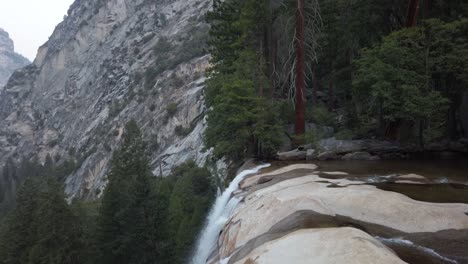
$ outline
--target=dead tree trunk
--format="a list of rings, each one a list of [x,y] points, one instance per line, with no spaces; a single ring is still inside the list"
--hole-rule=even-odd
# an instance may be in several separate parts
[[[407,27],[413,27],[417,25],[417,19],[419,11],[419,0],[410,0],[408,10],[408,12],[406,24]]]
[[[296,110],[295,121],[295,133],[298,138],[304,135],[305,131],[305,92],[304,94],[305,86],[305,37],[304,33],[305,7],[305,0],[297,0],[296,28],[296,81],[295,106]]]

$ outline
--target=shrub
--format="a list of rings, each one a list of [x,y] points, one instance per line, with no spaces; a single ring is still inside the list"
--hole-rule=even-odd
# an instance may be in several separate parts
[[[171,51],[173,48],[172,44],[169,41],[166,37],[161,37],[153,48],[153,54],[154,52],[155,56],[159,56],[161,54],[167,53]]]
[[[149,150],[154,152],[158,150],[160,146],[159,144],[158,137],[155,133],[154,135],[151,135],[151,136],[148,143],[149,146]]]
[[[170,103],[166,108],[166,113],[168,117],[172,117],[173,116],[177,113],[178,109],[178,104],[176,103]]]
[[[190,134],[193,130],[193,126],[188,127],[184,127],[181,125],[178,126],[177,125],[174,131],[176,135],[180,137],[184,137]]]
[[[354,138],[355,136],[354,132],[353,131],[348,129],[343,129],[345,130],[341,130],[335,134],[335,138],[341,140],[350,140]]]
[[[329,126],[334,127],[335,125],[335,119],[333,113],[329,112],[327,108],[327,107],[322,104],[318,104],[318,105],[313,106],[306,109],[306,117],[307,121],[312,122],[320,126]]]

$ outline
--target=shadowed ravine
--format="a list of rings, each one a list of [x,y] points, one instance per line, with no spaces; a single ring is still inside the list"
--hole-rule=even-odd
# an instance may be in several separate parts
[[[297,257],[298,251],[284,247],[285,259],[269,260],[269,248],[283,241],[309,230],[321,233],[334,230],[348,232],[355,230],[364,231],[363,236],[352,240],[366,241],[366,246],[357,246],[358,250],[346,249],[346,254],[353,255],[353,251],[368,250],[378,252],[382,258],[374,263],[396,263],[392,254],[405,263],[417,264],[446,263],[468,263],[468,188],[463,182],[464,178],[460,172],[452,179],[448,173],[443,184],[433,175],[427,178],[417,174],[402,175],[401,171],[408,173],[408,168],[401,164],[391,174],[388,167],[384,169],[387,174],[380,175],[374,171],[357,170],[354,162],[350,174],[338,171],[337,163],[322,163],[315,170],[312,164],[293,164],[275,163],[270,167],[258,172],[263,166],[241,172],[222,195],[218,199],[207,221],[207,225],[200,239],[192,264],[215,263],[241,264],[246,263],[277,263]],[[321,252],[316,252],[317,263],[327,263],[342,254],[327,248],[329,257],[325,262]],[[332,243],[341,243],[331,236],[314,243],[323,244],[328,238]],[[353,256],[354,261],[359,261],[360,256]],[[386,163],[380,160],[376,165]],[[288,252],[293,252],[291,256],[287,256]],[[238,189],[243,191],[240,195]],[[410,170],[415,173],[420,171]]]

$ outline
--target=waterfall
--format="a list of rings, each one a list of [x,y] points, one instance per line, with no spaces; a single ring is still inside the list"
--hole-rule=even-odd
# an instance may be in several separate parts
[[[192,264],[205,264],[210,253],[217,241],[220,232],[228,220],[234,210],[240,201],[240,199],[236,197],[231,198],[233,192],[239,189],[239,184],[246,176],[257,172],[262,169],[270,166],[270,164],[264,164],[248,170],[244,170],[236,176],[229,186],[222,194],[218,196],[207,218],[205,227],[204,227],[198,240],[196,251],[192,259]]]

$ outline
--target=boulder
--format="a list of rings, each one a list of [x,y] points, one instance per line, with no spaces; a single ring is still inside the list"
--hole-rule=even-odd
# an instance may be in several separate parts
[[[333,171],[331,172],[320,172],[323,174],[334,176],[345,176],[349,174],[345,172]]]
[[[390,141],[372,140],[363,140],[362,143],[364,148],[367,152],[375,154],[386,153],[393,153],[397,152],[408,151],[408,149],[402,147],[399,143]],[[410,149],[415,147],[413,145]]]
[[[327,160],[335,160],[339,159],[339,157],[335,152],[331,151],[325,151],[327,152],[323,152],[318,155],[318,159],[322,161]]]
[[[443,151],[448,149],[447,144],[443,142],[432,142],[434,143],[427,144],[425,147],[426,150],[433,151]]]
[[[377,160],[381,159],[377,156],[374,156],[367,152],[352,152],[354,153],[349,153],[343,156],[342,159],[345,160]]]
[[[364,141],[362,140],[338,140],[334,138],[329,138],[327,139],[321,140],[319,143],[320,150],[324,152],[333,152],[339,154],[344,154],[352,152],[356,152],[361,151],[367,149],[364,145]]]
[[[395,177],[396,179],[401,180],[409,180],[421,181],[425,181],[429,180],[425,177],[417,174],[407,174],[405,175],[400,175]]]
[[[283,161],[300,160],[305,160],[306,158],[306,151],[297,149],[294,150],[286,152],[281,152],[277,153],[278,159]]]
[[[306,145],[302,145],[298,147],[298,150],[305,150],[314,149],[314,145],[312,144],[304,144]]]
[[[428,184],[430,183],[428,179],[425,177],[420,175],[414,174],[408,174],[404,175],[399,175],[395,177],[394,178],[395,183],[404,184]]]
[[[449,145],[449,150],[457,152],[468,152],[468,145],[465,144],[460,141],[455,141],[457,142],[450,142]]]
[[[368,264],[372,263],[387,264],[398,264],[407,263],[399,259],[396,254],[381,243],[363,231],[353,228],[348,227],[338,228],[306,229],[296,231],[272,241],[270,241],[256,248],[243,258],[232,263],[239,264],[282,264],[286,263],[303,264],[307,264],[311,263],[318,264],[344,263],[353,264]]]
[[[318,152],[314,149],[308,149],[306,152],[306,160],[314,160],[318,158]]]

